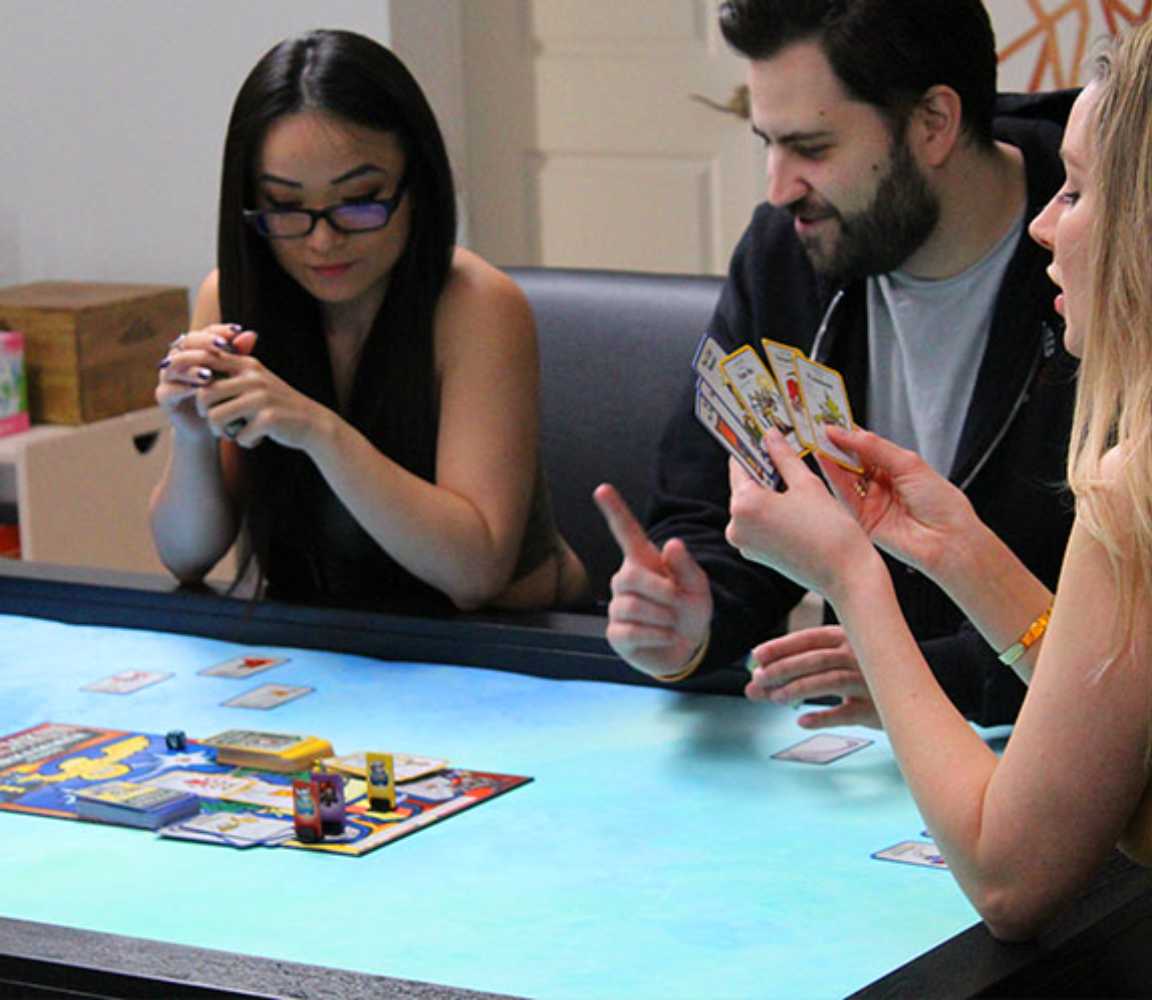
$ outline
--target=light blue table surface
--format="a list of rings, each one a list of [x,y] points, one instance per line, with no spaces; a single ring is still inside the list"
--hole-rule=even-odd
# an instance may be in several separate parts
[[[2,916],[477,989],[538,997],[837,997],[860,988],[972,925],[977,917],[947,872],[872,860],[871,853],[905,839],[919,839],[923,826],[882,735],[868,730],[837,730],[874,739],[874,745],[825,767],[777,761],[770,755],[805,737],[792,711],[730,698],[591,682],[545,680],[491,670],[410,663],[275,647],[252,648],[203,638],[0,616],[0,733],[51,721],[160,732],[179,727],[195,738],[236,726],[325,736],[340,754],[372,747],[444,757],[461,767],[531,775],[535,782],[359,859],[262,848],[245,851],[163,840],[145,832],[0,812]],[[222,707],[224,699],[271,680],[314,686],[314,694],[267,712]],[[197,670],[235,655],[259,652],[286,654],[291,662],[245,681],[199,676]],[[85,692],[82,685],[128,668],[172,672],[172,679],[127,696]]]

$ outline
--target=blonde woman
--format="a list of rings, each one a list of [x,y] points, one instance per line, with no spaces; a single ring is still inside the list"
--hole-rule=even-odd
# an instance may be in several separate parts
[[[1010,940],[1032,937],[1086,884],[1117,844],[1137,860],[1152,864],[1152,793],[1149,789],[1149,744],[1152,725],[1152,274],[1152,25],[1146,25],[1120,43],[1075,104],[1062,149],[1067,182],[1031,227],[1033,237],[1054,253],[1049,273],[1061,290],[1056,306],[1066,319],[1065,345],[1083,360],[1069,472],[1078,512],[1055,598],[975,516],[965,497],[915,455],[863,430],[833,434],[834,443],[857,454],[868,473],[860,479],[834,466],[823,466],[840,503],[777,436],[770,447],[788,487],[782,494],[765,491],[734,466],[729,539],[746,557],[773,566],[828,597],[847,631],[907,782],[953,874],[995,936]],[[939,582],[1030,688],[1003,758],[995,755],[944,697],[903,621],[877,545]]]

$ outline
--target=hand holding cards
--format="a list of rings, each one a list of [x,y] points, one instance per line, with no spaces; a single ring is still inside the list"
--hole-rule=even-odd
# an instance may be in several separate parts
[[[768,428],[775,427],[801,456],[814,451],[851,470],[863,472],[850,455],[839,450],[827,437],[827,427],[832,423],[848,429],[854,426],[846,390],[839,372],[806,358],[798,349],[766,339],[762,342],[771,370],[748,344],[728,355],[707,333],[701,342],[692,365],[698,375],[695,412],[702,424],[759,484],[776,488],[781,480],[767,453],[763,440]]]

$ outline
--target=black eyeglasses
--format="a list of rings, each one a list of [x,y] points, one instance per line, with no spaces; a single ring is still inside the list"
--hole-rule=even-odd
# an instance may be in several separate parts
[[[401,179],[391,198],[358,202],[341,203],[318,210],[304,208],[243,210],[244,219],[263,236],[270,239],[289,239],[302,238],[311,234],[322,217],[330,227],[341,234],[350,235],[382,229],[390,222],[405,192],[406,177]]]

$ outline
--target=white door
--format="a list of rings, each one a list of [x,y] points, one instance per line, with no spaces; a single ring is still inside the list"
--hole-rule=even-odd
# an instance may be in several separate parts
[[[695,94],[724,106],[744,80],[745,61],[728,50],[716,26],[713,0],[484,0],[463,4],[468,153],[465,188],[472,246],[496,263],[648,270],[688,273],[722,273],[762,189],[762,158],[745,119],[708,108]]]
[[[743,119],[708,109],[693,94],[725,105],[744,78],[744,60],[728,50],[716,26],[716,0],[460,0],[467,152],[460,165],[471,245],[496,263],[721,273],[763,190],[762,157]],[[1001,90],[1068,88],[1080,82],[1092,39],[1148,18],[1151,0],[985,0],[999,41]],[[394,8],[417,0],[391,0]]]

